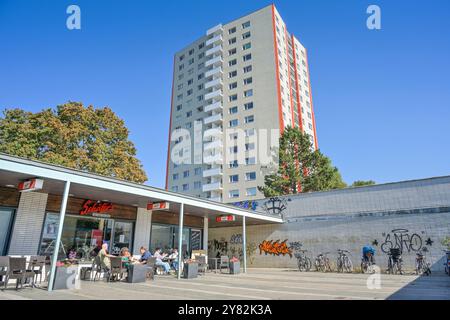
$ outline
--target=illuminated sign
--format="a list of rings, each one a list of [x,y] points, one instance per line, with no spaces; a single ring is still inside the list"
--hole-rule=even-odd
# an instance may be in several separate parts
[[[170,206],[169,207],[169,202],[158,202],[154,203],[148,203],[147,208],[147,210],[168,210]]]
[[[83,204],[81,212],[80,210],[80,215],[86,215],[96,213],[104,213],[112,210],[114,208],[113,207],[112,203],[90,200],[88,200]]]
[[[233,215],[222,215],[224,216],[220,216],[216,217],[216,222],[226,222],[235,221],[236,219],[237,218]]]

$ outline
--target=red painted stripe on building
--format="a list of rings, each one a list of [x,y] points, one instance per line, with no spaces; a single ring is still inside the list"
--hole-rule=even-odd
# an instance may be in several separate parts
[[[317,136],[315,119],[313,104],[311,88],[310,76],[310,72],[308,60],[308,56],[306,48],[305,49],[305,53],[306,65],[308,73],[308,81],[310,100],[311,105],[312,121],[313,123],[314,137],[316,151],[318,148]]]
[[[173,102],[174,87],[175,69],[175,65],[176,59],[174,55],[173,64],[173,77],[172,81],[171,100],[170,119],[169,129],[168,138],[167,157],[166,168],[166,172],[165,189],[168,190],[168,183],[169,169],[170,149],[171,136],[172,126],[172,122]]]
[[[277,90],[278,104],[279,118],[279,122],[280,134],[282,134],[284,130],[284,122],[282,112],[282,105],[280,77],[279,66],[278,52],[278,48],[276,30],[275,9],[275,7],[273,3],[272,5],[272,22],[273,26],[274,44],[275,54],[276,74]]]
[[[300,89],[298,78],[298,74],[297,61],[296,56],[294,35],[291,36],[292,41],[294,65],[295,75],[296,84],[297,98],[297,107],[299,122],[299,126],[302,132],[304,131],[303,127],[301,107],[300,94],[301,94]]]

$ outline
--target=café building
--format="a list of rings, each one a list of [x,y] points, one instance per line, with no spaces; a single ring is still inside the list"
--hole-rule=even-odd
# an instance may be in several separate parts
[[[78,259],[89,260],[104,242],[108,243],[111,254],[118,254],[123,246],[138,255],[140,246],[145,246],[151,249],[158,247],[165,249],[178,248],[188,257],[193,250],[208,250],[208,229],[233,226],[242,226],[244,238],[246,225],[271,224],[283,223],[280,216],[257,212],[144,185],[20,158],[0,153],[0,255],[53,255],[60,235],[58,259],[65,258],[70,251],[75,252]],[[63,220],[62,230],[59,230],[61,216]]]

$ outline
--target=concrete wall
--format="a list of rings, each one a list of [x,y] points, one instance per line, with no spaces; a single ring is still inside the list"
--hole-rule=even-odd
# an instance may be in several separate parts
[[[137,213],[137,217],[135,225],[134,237],[133,254],[139,255],[140,251],[139,250],[141,246],[145,246],[149,249],[150,242],[151,226],[152,216],[152,212],[147,210],[146,208],[138,208]]]
[[[42,229],[44,221],[48,194],[43,193],[31,192],[27,192],[21,194],[21,195],[13,227],[8,255],[33,255],[37,254]]]

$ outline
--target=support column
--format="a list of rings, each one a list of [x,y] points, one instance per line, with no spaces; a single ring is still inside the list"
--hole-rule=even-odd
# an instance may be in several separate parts
[[[179,219],[179,228],[178,237],[179,235],[178,242],[178,253],[179,251],[178,258],[178,269],[177,278],[181,280],[181,271],[184,253],[182,247],[182,239],[184,211],[184,204],[182,203],[180,204]]]
[[[53,290],[54,282],[55,278],[56,266],[59,251],[61,243],[61,239],[63,228],[67,205],[70,187],[70,181],[66,181],[64,191],[63,197],[61,202],[61,206],[59,218],[59,223],[57,236],[54,248],[54,252],[52,258],[51,265],[50,278],[48,284],[48,290],[49,292]]]
[[[204,225],[203,230],[203,250],[207,251],[206,252],[206,255],[208,255],[208,235],[209,229],[208,231],[209,222],[208,217],[204,217],[203,220]]]
[[[247,259],[246,254],[247,256],[246,247],[246,218],[247,217],[243,216],[243,233],[242,237],[243,241],[242,240],[243,250],[243,271],[245,274],[247,270],[246,261]]]

